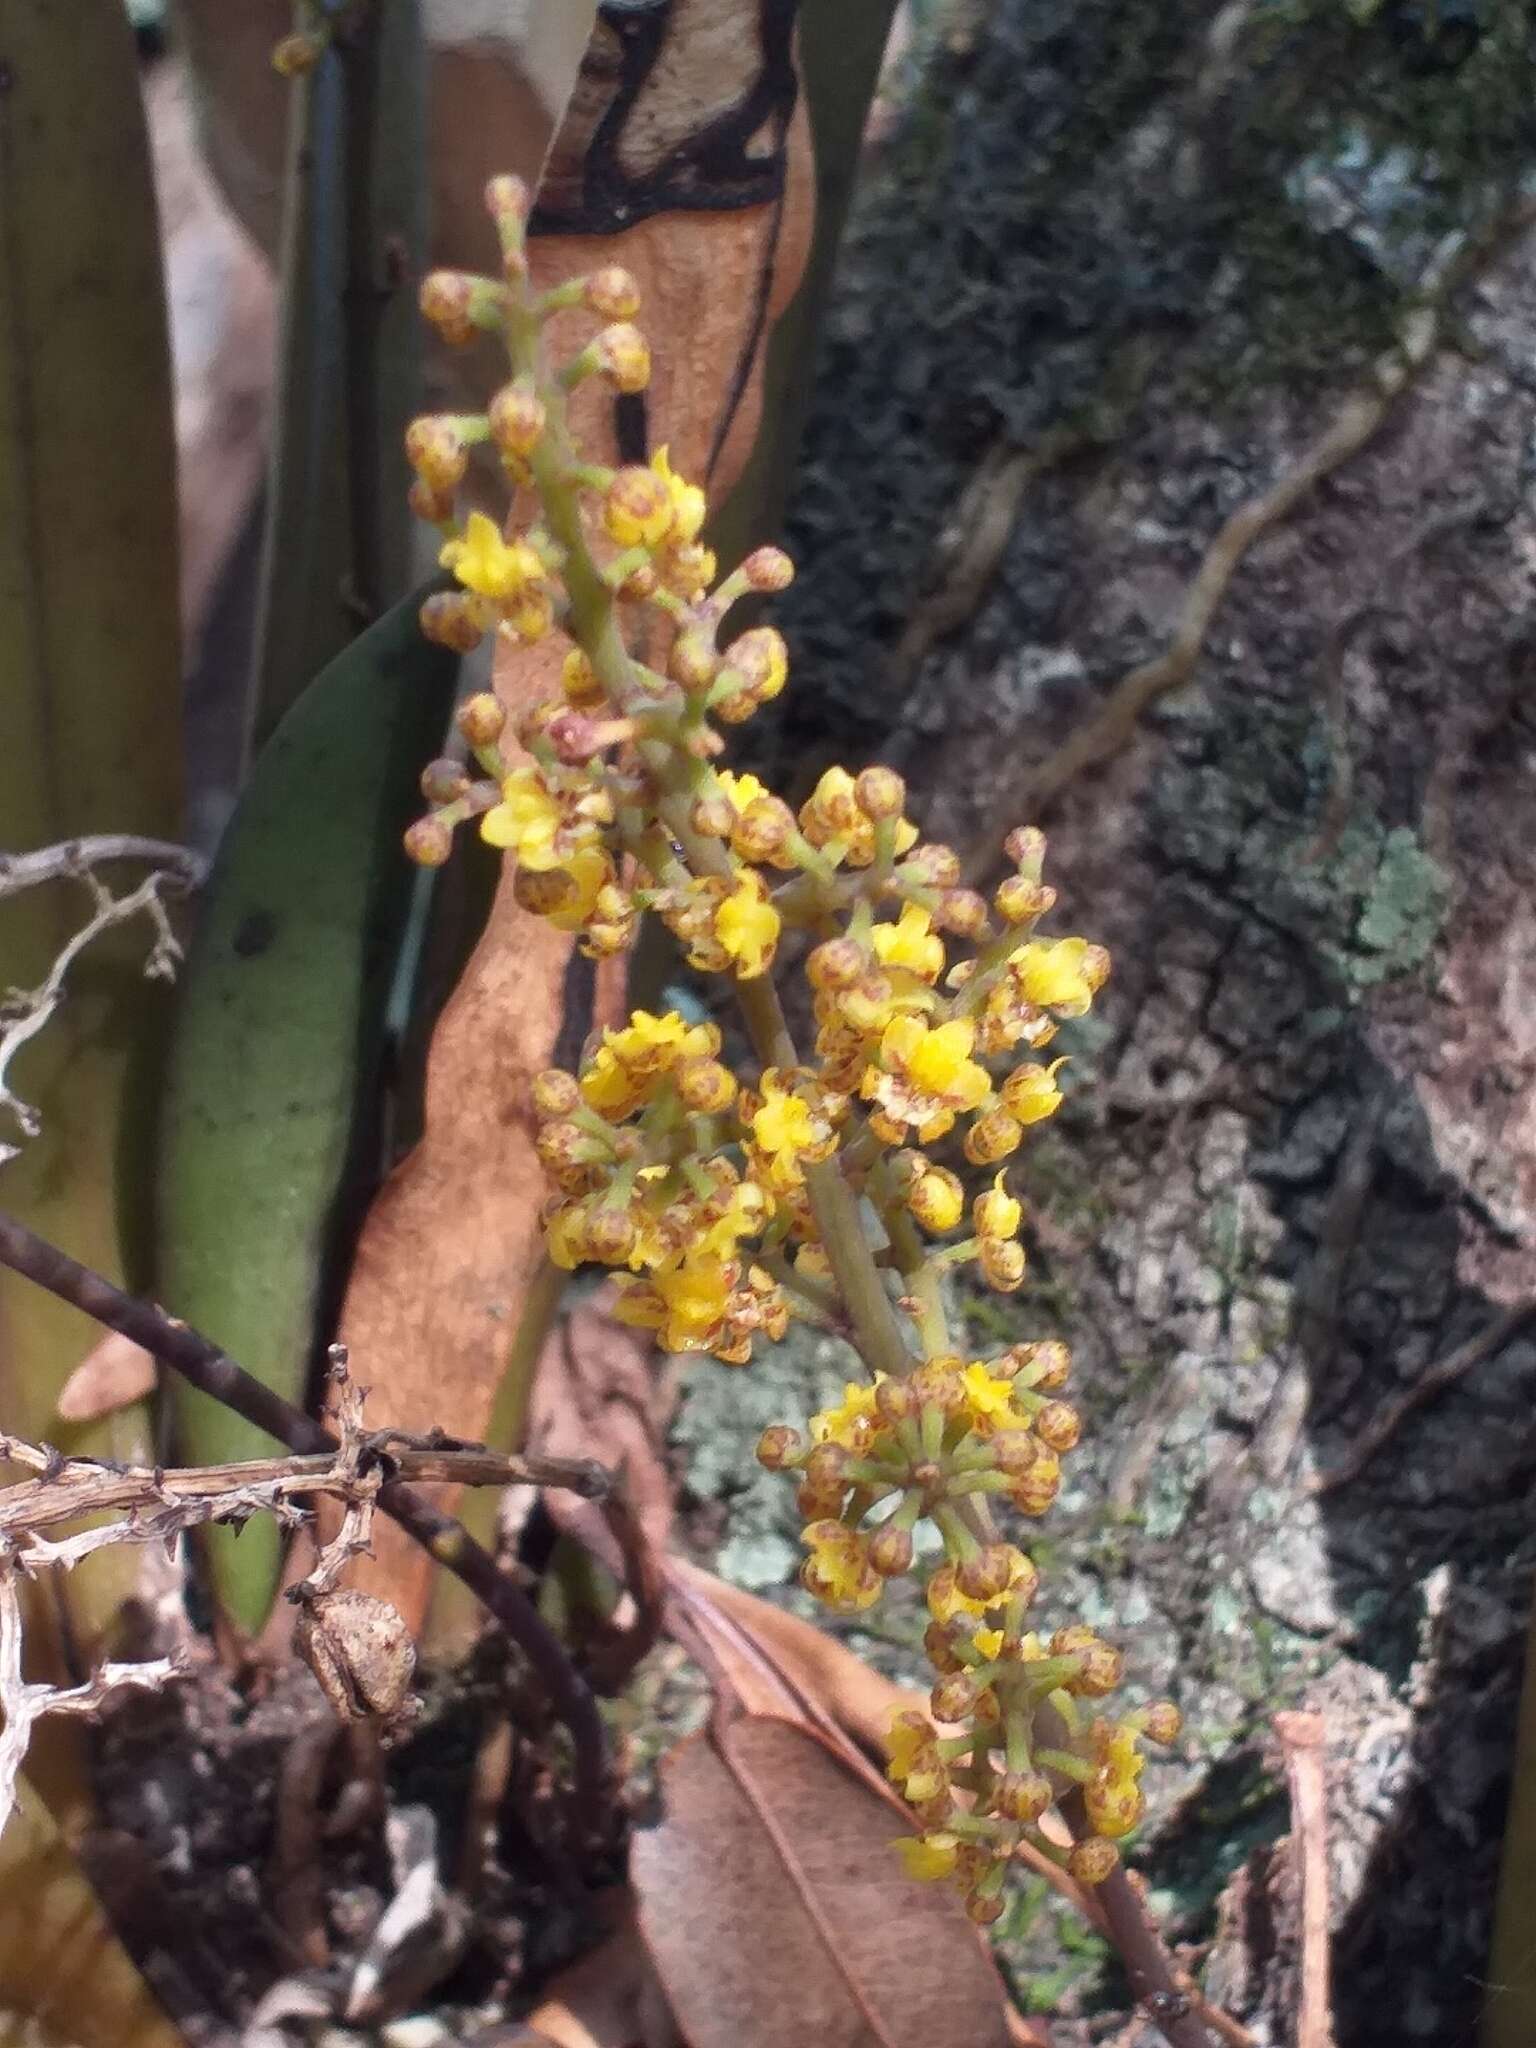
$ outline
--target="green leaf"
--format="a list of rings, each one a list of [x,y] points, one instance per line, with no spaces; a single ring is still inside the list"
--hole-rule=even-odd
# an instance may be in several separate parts
[[[0,837],[6,850],[28,850],[96,831],[175,838],[180,828],[180,676],[173,419],[161,259],[133,36],[120,0],[0,0],[0,633]],[[145,1277],[140,1234],[148,1209],[147,1050],[165,1033],[170,996],[142,975],[151,937],[138,923],[101,938],[77,962],[65,1006],[15,1063],[12,1086],[41,1113],[42,1129],[0,1173],[0,1201],[85,1262],[131,1284]],[[64,1428],[54,1412],[60,1385],[99,1333],[89,1321],[11,1274],[0,1274],[0,1411],[9,1429],[47,1437],[69,1453],[128,1455],[148,1448],[147,1415],[139,1408],[86,1427]],[[60,881],[0,901],[0,983],[35,988],[91,908],[81,884]],[[82,1655],[93,1654],[134,1568],[126,1551],[106,1551],[69,1576],[66,1593]]]
[[[269,1385],[300,1401],[320,1342],[332,1261],[347,1234],[348,1206],[373,1176],[387,994],[417,874],[400,850],[400,832],[420,806],[415,780],[446,729],[458,660],[420,635],[417,596],[394,609],[330,664],[281,724],[258,761],[215,864],[185,984],[164,1108],[158,1278],[162,1297]],[[210,1562],[217,1594],[240,1627],[257,1628],[269,1607],[279,1571],[279,1532],[263,1519],[241,1533],[211,1531]],[[180,1446],[194,1462],[216,1462],[269,1453],[267,1438],[205,1396],[177,1390]]]

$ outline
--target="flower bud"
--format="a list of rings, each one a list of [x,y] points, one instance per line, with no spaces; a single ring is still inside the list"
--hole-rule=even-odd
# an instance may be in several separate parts
[[[687,1108],[698,1113],[717,1114],[729,1108],[736,1096],[737,1085],[732,1075],[723,1064],[711,1058],[696,1056],[681,1061],[672,1076],[678,1093]]]
[[[559,914],[569,907],[577,891],[577,884],[569,872],[559,869],[538,872],[519,865],[514,877],[512,886],[514,899],[521,907],[536,916],[549,917]]]
[[[818,1486],[804,1479],[796,1490],[795,1501],[798,1512],[809,1522],[836,1518],[841,1511],[846,1490],[840,1483],[833,1487]]]
[[[757,1461],[768,1470],[777,1471],[787,1469],[796,1463],[802,1440],[798,1432],[787,1425],[775,1424],[763,1430],[756,1447]]]
[[[972,1207],[973,1228],[981,1239],[1001,1241],[1015,1237],[1021,1225],[1023,1212],[1021,1203],[1002,1188],[1000,1175],[998,1184],[975,1198]]]
[[[766,594],[777,593],[788,587],[794,576],[794,566],[789,556],[777,547],[763,546],[750,553],[740,565],[740,572],[751,590]]]
[[[503,456],[526,458],[537,444],[547,423],[547,412],[544,403],[530,386],[521,382],[512,382],[499,389],[490,402],[488,414],[492,437]]]
[[[950,888],[941,896],[935,915],[935,921],[939,928],[962,937],[974,939],[983,934],[987,925],[987,904],[978,892],[966,888]]]
[[[816,1445],[807,1458],[805,1466],[806,1479],[810,1484],[829,1490],[835,1487],[842,1488],[846,1483],[845,1475],[850,1453],[844,1446],[831,1442],[824,1442]]]
[[[975,1554],[959,1563],[956,1568],[956,1581],[960,1591],[970,1599],[989,1604],[1000,1599],[1013,1588],[1028,1586],[1032,1589],[1038,1582],[1038,1574],[1030,1561],[1013,1545],[999,1542],[985,1545]]]
[[[1025,1472],[1021,1474],[1010,1489],[1009,1498],[1021,1513],[1034,1517],[1044,1515],[1053,1504],[1060,1488],[1060,1467],[1055,1455],[1042,1448]]]
[[[1092,1887],[1103,1883],[1114,1871],[1119,1863],[1119,1854],[1114,1843],[1100,1836],[1096,1836],[1077,1842],[1068,1856],[1068,1869],[1071,1876],[1081,1884]]]
[[[536,1114],[545,1119],[571,1116],[581,1103],[580,1089],[575,1077],[567,1071],[557,1068],[548,1068],[535,1075],[531,1085],[531,1097]]]
[[[282,37],[272,49],[270,61],[273,69],[283,78],[293,80],[305,75],[314,69],[323,53],[325,40],[314,34],[294,33]]]
[[[634,1218],[626,1209],[608,1203],[594,1207],[587,1215],[585,1233],[587,1249],[593,1260],[612,1266],[626,1263],[635,1247],[638,1234]]]
[[[984,1113],[976,1118],[966,1133],[963,1143],[964,1156],[973,1164],[979,1166],[994,1164],[1012,1154],[1021,1142],[1023,1133],[1021,1124],[1005,1110],[999,1108]]]
[[[742,859],[758,863],[777,861],[795,829],[794,815],[779,797],[769,795],[752,799],[737,817],[731,832],[732,847]]]
[[[535,1145],[540,1161],[553,1170],[565,1170],[585,1164],[592,1155],[593,1142],[578,1125],[563,1118],[542,1123],[536,1134]]]
[[[911,1212],[924,1229],[936,1234],[942,1234],[955,1229],[964,1212],[964,1189],[957,1176],[946,1168],[931,1166],[911,1185],[906,1197]]]
[[[994,906],[1005,923],[1017,925],[1033,922],[1047,913],[1056,901],[1056,890],[1018,874],[1007,878],[998,887],[993,897]]]
[[[480,692],[466,699],[457,711],[455,721],[461,734],[473,747],[488,747],[496,744],[504,732],[507,721],[506,709],[492,692]]]
[[[450,345],[463,345],[472,341],[478,328],[488,323],[504,302],[504,292],[489,279],[463,271],[436,270],[427,274],[420,287],[419,302],[421,313]]]
[[[603,687],[592,668],[590,661],[582,649],[573,646],[563,658],[561,673],[561,688],[566,699],[574,708],[592,711],[605,700]]]
[[[408,490],[407,503],[412,515],[426,523],[444,526],[451,524],[455,515],[455,503],[452,491],[436,491],[419,477],[414,479]]]
[[[1070,1451],[1078,1442],[1081,1432],[1081,1423],[1077,1411],[1064,1402],[1052,1400],[1046,1402],[1033,1419],[1033,1430],[1051,1451],[1060,1455]]]
[[[947,1676],[967,1669],[958,1647],[966,1639],[956,1623],[933,1620],[929,1624],[924,1635],[924,1649],[930,1663],[939,1674]]]
[[[624,322],[631,321],[640,310],[641,296],[637,282],[630,272],[618,265],[607,265],[595,272],[584,281],[583,301],[587,309],[608,320]]]
[[[869,819],[900,818],[906,803],[906,787],[902,777],[895,770],[879,765],[873,765],[861,771],[854,782],[858,804]]]
[[[1160,1746],[1169,1746],[1177,1740],[1183,1725],[1180,1710],[1173,1702],[1164,1700],[1153,1703],[1143,1710],[1142,1719],[1143,1730],[1148,1740]]]
[[[1071,1355],[1069,1347],[1059,1340],[1045,1340],[1034,1344],[1018,1347],[1020,1352],[1030,1354],[1020,1363],[1030,1387],[1045,1392],[1057,1392],[1068,1384],[1071,1368]]]
[[[1016,1822],[1028,1824],[1038,1821],[1054,1802],[1054,1792],[1050,1781],[1041,1771],[1007,1772],[997,1786],[994,1801],[997,1811],[1005,1817]]]
[[[867,1554],[871,1565],[882,1577],[897,1577],[910,1570],[913,1561],[914,1547],[910,1531],[887,1523],[875,1531],[870,1537]]]
[[[957,1414],[966,1403],[959,1358],[946,1355],[926,1362],[909,1375],[907,1384],[919,1405],[936,1407],[947,1417]]]
[[[903,862],[904,869],[916,872],[916,877],[923,885],[937,889],[955,888],[960,882],[962,869],[958,854],[945,844],[925,842],[912,849]]]
[[[405,452],[412,468],[433,493],[451,493],[464,476],[468,465],[468,450],[457,428],[445,417],[430,415],[413,420],[405,433]]]
[[[1026,1269],[1026,1256],[1023,1247],[1016,1241],[983,1240],[980,1247],[978,1260],[983,1276],[990,1287],[999,1292],[1014,1292],[1022,1285]]]
[[[788,672],[788,653],[784,640],[774,627],[760,626],[740,635],[725,651],[725,664],[742,678],[745,690],[755,704],[762,704],[776,697],[783,688]]]
[[[966,1912],[971,1921],[979,1927],[993,1924],[1001,1918],[1006,1908],[1006,1901],[1001,1891],[983,1892],[976,1891],[967,1895],[965,1902]]]
[[[876,1385],[874,1399],[877,1413],[885,1423],[892,1426],[916,1413],[917,1398],[907,1380],[888,1376]]]
[[[645,390],[650,380],[651,360],[649,345],[639,329],[626,322],[609,325],[598,333],[591,345],[598,362],[621,394],[634,394]]]
[[[526,221],[530,208],[530,193],[526,182],[517,175],[504,173],[491,177],[484,189],[484,204],[494,220]]]
[[[950,1674],[940,1679],[932,1689],[930,1696],[931,1709],[936,1719],[946,1722],[960,1722],[968,1718],[977,1704],[980,1688],[968,1671],[961,1670]]]
[[[1046,849],[1046,837],[1037,827],[1017,827],[1010,832],[1004,842],[1004,851],[1007,858],[1016,868],[1037,877],[1043,865]]]
[[[673,508],[665,483],[651,468],[637,465],[618,470],[603,500],[603,519],[608,535],[621,547],[655,547],[665,538],[673,522]]]
[[[470,787],[470,779],[461,763],[449,756],[431,760],[422,771],[420,779],[421,793],[428,802],[437,805],[446,805],[465,795]]]
[[[1025,1428],[1006,1428],[998,1430],[988,1441],[995,1468],[1011,1478],[1021,1477],[1035,1465],[1041,1456],[1040,1446],[1032,1431]]]
[[[442,866],[449,858],[452,850],[453,836],[451,828],[434,815],[417,819],[403,834],[403,844],[407,857],[416,864],[425,867]]]
[[[423,635],[430,641],[461,653],[471,652],[479,645],[486,628],[478,605],[472,600],[457,594],[444,592],[429,596],[420,607],[418,618]]]
[[[670,651],[668,669],[672,678],[688,691],[700,691],[708,688],[720,670],[721,659],[708,633],[695,629],[686,629],[678,635]]]
[[[806,964],[807,974],[813,988],[833,992],[850,989],[858,983],[868,968],[868,958],[857,941],[848,937],[839,937],[824,942],[811,951]]]

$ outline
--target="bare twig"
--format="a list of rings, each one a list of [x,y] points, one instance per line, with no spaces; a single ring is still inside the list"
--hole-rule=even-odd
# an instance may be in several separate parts
[[[45,1240],[16,1219],[0,1211],[0,1262],[153,1353],[163,1364],[301,1456],[334,1459],[340,1445],[329,1430],[251,1376],[208,1339],[152,1304],[134,1299]],[[456,1521],[396,1478],[381,1487],[377,1504],[472,1591],[522,1651],[571,1737],[573,1757],[573,1819],[584,1837],[599,1834],[607,1798],[607,1748],[602,1723],[591,1691],[527,1595]]]
[[[1324,1766],[1325,1725],[1320,1714],[1289,1710],[1274,1715],[1272,1724],[1282,1746],[1289,1785],[1301,1904],[1302,1940],[1300,2005],[1297,2020],[1296,2048],[1334,2048],[1331,2014],[1329,1935],[1329,1884]]]
[[[1313,1476],[1306,1490],[1314,1496],[1325,1495],[1353,1481],[1388,1443],[1407,1418],[1476,1367],[1502,1350],[1536,1314],[1536,1297],[1505,1310],[1482,1331],[1431,1366],[1363,1431],[1344,1458],[1329,1470]]]
[[[0,1709],[5,1719],[0,1734],[0,1831],[14,1808],[16,1783],[35,1722],[47,1714],[89,1717],[97,1713],[110,1694],[123,1688],[158,1689],[179,1674],[175,1659],[105,1664],[83,1685],[66,1689],[24,1681],[22,1674],[23,1625],[16,1573],[6,1561],[0,1559]]]
[[[152,944],[143,972],[150,979],[172,979],[182,953],[167,916],[162,892],[183,892],[200,884],[206,869],[200,856],[175,844],[125,835],[98,835],[60,843],[25,854],[0,853],[0,900],[62,878],[82,884],[93,906],[86,922],[64,943],[42,983],[34,990],[12,990],[0,998],[0,1109],[8,1110],[23,1140],[35,1137],[42,1125],[38,1110],[10,1089],[9,1069],[24,1047],[48,1025],[64,1001],[69,974],[77,958],[107,931],[143,916],[151,924]],[[135,888],[120,896],[113,895],[97,872],[98,867],[124,861],[151,862],[152,870]],[[17,1155],[20,1146],[0,1141],[0,1164]]]

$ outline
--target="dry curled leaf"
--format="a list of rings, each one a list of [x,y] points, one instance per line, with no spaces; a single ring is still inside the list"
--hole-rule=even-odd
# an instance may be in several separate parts
[[[909,1881],[889,1845],[901,1826],[887,1803],[850,1775],[826,1744],[787,1720],[742,1715],[684,1743],[662,1768],[663,1819],[635,1836],[631,1860],[643,1934],[681,2029],[693,2048],[976,2048],[1001,2048],[1010,2038],[1005,1999],[994,1967],[952,1890]]]
[[[60,1420],[78,1424],[103,1418],[153,1394],[158,1370],[153,1356],[141,1346],[115,1332],[108,1332],[74,1368],[60,1391],[56,1406]]]

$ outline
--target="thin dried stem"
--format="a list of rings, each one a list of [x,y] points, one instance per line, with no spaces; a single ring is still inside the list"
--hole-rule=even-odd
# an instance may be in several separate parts
[[[0,1261],[107,1327],[142,1345],[167,1367],[301,1456],[334,1459],[341,1446],[329,1430],[254,1378],[205,1337],[152,1304],[132,1298],[9,1215],[0,1212]],[[573,1769],[572,1819],[583,1838],[600,1834],[607,1798],[607,1748],[601,1719],[590,1689],[528,1597],[461,1525],[400,1480],[392,1479],[380,1489],[377,1505],[468,1586],[524,1654],[571,1738]]]
[[[55,880],[73,880],[85,886],[92,904],[88,920],[63,944],[41,985],[31,990],[13,989],[0,999],[0,1109],[8,1111],[24,1141],[37,1135],[41,1127],[40,1113],[9,1086],[9,1068],[25,1046],[49,1024],[65,1000],[69,975],[77,959],[107,931],[143,916],[151,924],[152,944],[143,972],[149,979],[172,979],[182,954],[166,911],[162,892],[184,892],[200,884],[207,867],[199,855],[171,843],[125,835],[97,835],[59,843],[25,854],[0,853],[0,900]],[[98,875],[97,868],[123,861],[150,862],[152,870],[133,890],[115,896]],[[17,1155],[20,1146],[0,1141],[0,1164]]]

